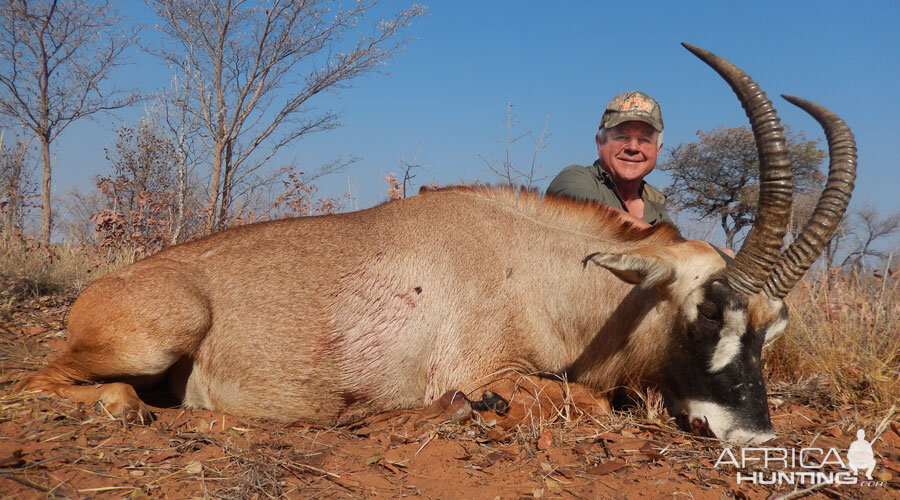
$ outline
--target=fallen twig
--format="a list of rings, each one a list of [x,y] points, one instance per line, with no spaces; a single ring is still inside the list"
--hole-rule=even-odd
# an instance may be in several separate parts
[[[13,474],[5,473],[0,473],[0,477],[8,478],[21,484],[38,490],[43,492],[47,492],[51,491],[51,489],[33,482],[25,478],[17,476]]]
[[[279,464],[290,473],[299,479],[304,480],[291,468],[298,466],[320,474],[335,484],[344,488],[350,491],[354,491],[351,485],[345,483],[352,482],[354,481],[336,474],[305,464],[298,462],[292,462],[289,466],[283,463]]]
[[[772,499],[775,500],[790,500],[800,498],[818,490],[826,487],[831,485],[829,483],[823,482],[804,489],[795,491],[779,497]]]

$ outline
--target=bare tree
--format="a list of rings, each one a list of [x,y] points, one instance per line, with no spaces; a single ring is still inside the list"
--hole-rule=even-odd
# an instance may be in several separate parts
[[[176,208],[171,244],[177,244],[183,236],[186,222],[186,206],[188,191],[188,179],[190,172],[199,162],[197,147],[199,140],[200,124],[195,115],[190,113],[191,96],[193,92],[191,79],[180,78],[177,74],[172,78],[170,88],[161,97],[158,113],[161,117],[161,121],[173,139],[175,147],[176,181],[176,190],[175,194]]]
[[[847,239],[852,236],[852,232],[849,213],[845,213],[837,227],[829,240],[826,244],[822,255],[827,271],[835,270],[835,264],[838,254],[844,247]]]
[[[310,99],[321,93],[347,87],[354,78],[380,70],[407,42],[398,38],[401,31],[414,19],[423,15],[426,8],[416,5],[401,11],[392,18],[376,22],[368,35],[362,33],[362,19],[379,0],[360,1],[345,10],[328,1],[272,0],[263,4],[241,0],[161,0],[149,3],[163,21],[158,27],[173,44],[155,51],[192,84],[192,108],[202,124],[212,159],[209,199],[208,229],[221,228],[226,222],[235,186],[269,160],[282,148],[304,135],[338,126],[337,115],[331,112],[317,112],[309,106]],[[336,162],[329,164],[334,169],[347,163]]]
[[[520,132],[516,130],[519,124],[512,110],[513,104],[507,100],[505,122],[506,132],[504,138],[495,138],[496,142],[503,146],[503,156],[491,155],[487,157],[483,155],[479,155],[482,160],[491,172],[499,177],[501,184],[512,186],[522,186],[526,188],[532,188],[536,182],[542,181],[546,177],[536,177],[541,167],[538,162],[539,152],[549,146],[549,125],[550,113],[546,117],[540,133],[536,136],[532,130],[527,129]],[[528,169],[517,167],[512,158],[512,149],[515,144],[527,136],[532,141],[534,148]]]
[[[674,181],[664,190],[674,205],[695,211],[702,217],[717,217],[726,236],[726,248],[733,250],[736,237],[741,230],[752,225],[755,220],[759,179],[758,158],[755,140],[748,126],[737,128],[718,127],[709,132],[697,131],[699,141],[677,145],[659,165],[660,169],[669,172]],[[794,190],[797,194],[817,190],[824,178],[819,169],[826,154],[818,146],[819,141],[806,139],[805,135],[801,132],[795,134],[786,128],[787,147],[794,179]]]
[[[107,0],[99,3],[80,0],[5,0],[0,7],[0,83],[5,91],[0,98],[0,113],[16,118],[40,140],[43,165],[41,243],[49,244],[53,219],[51,205],[51,144],[68,125],[77,120],[100,112],[120,108],[134,103],[138,97],[134,92],[101,89],[115,67],[123,63],[123,54],[136,40],[136,33],[124,34],[116,29],[122,20]]]
[[[23,219],[28,206],[28,202],[31,197],[33,187],[30,182],[31,170],[29,154],[31,140],[29,138],[15,137],[12,142],[12,147],[8,147],[4,142],[4,133],[0,130],[0,215],[2,215],[2,226],[0,232],[8,245],[10,235],[23,232]]]
[[[865,206],[854,213],[853,245],[843,261],[841,266],[852,265],[853,269],[862,270],[867,264],[867,260],[871,258],[880,259],[887,259],[888,253],[877,248],[877,244],[895,235],[900,233],[900,213],[896,212],[882,216],[876,209],[870,206]]]

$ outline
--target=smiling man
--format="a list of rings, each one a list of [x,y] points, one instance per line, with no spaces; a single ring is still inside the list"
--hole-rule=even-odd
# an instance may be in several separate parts
[[[665,196],[642,179],[654,168],[663,142],[663,123],[660,108],[655,99],[639,91],[631,91],[620,95],[611,100],[601,120],[600,127],[595,137],[599,158],[589,167],[574,165],[565,168],[556,176],[547,189],[548,194],[568,197],[582,201],[599,202],[625,212],[651,225],[662,222],[673,224],[665,210]]]

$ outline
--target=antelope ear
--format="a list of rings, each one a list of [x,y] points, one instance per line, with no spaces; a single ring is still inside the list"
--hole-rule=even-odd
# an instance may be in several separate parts
[[[630,284],[637,285],[643,288],[664,287],[674,282],[676,275],[675,268],[666,260],[658,256],[646,252],[618,253],[607,253],[597,252],[586,257],[583,261],[583,266],[591,262],[610,271],[620,279]]]

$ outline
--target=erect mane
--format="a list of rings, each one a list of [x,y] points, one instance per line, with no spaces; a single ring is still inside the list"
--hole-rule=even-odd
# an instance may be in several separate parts
[[[542,196],[536,189],[519,189],[508,186],[453,186],[431,189],[422,187],[420,195],[427,196],[444,192],[452,192],[472,195],[498,203],[512,210],[550,225],[578,232],[582,232],[624,242],[642,241],[647,244],[671,244],[683,240],[676,228],[668,224],[659,224],[646,228],[640,228],[627,219],[622,213],[603,204],[578,201],[570,198],[551,195]]]

